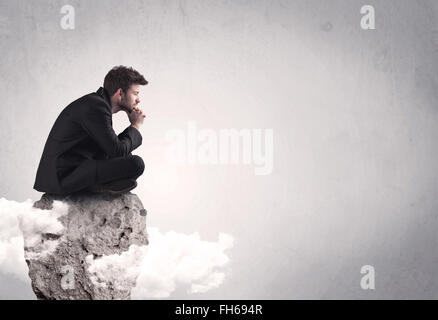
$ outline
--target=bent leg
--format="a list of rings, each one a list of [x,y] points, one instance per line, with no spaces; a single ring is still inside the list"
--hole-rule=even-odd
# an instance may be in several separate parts
[[[105,183],[116,180],[125,179],[131,179],[135,180],[144,172],[145,166],[142,158],[136,155],[125,157],[102,160],[96,160],[97,174],[97,179],[96,183]]]

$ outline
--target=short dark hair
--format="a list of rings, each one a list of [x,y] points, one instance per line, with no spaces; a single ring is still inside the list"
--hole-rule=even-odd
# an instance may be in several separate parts
[[[129,89],[132,84],[148,85],[148,81],[137,71],[130,67],[120,66],[116,66],[110,70],[105,77],[104,82],[104,87],[108,92],[110,97],[112,97],[116,91],[120,88],[125,92]]]

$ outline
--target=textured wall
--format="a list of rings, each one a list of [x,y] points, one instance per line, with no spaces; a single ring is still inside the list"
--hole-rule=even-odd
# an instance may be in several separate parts
[[[173,298],[285,299],[302,298],[438,298],[437,208],[438,68],[438,2],[405,0],[367,1],[351,0],[195,1],[96,1],[0,1],[0,75],[1,119],[0,196],[12,200],[37,199],[40,195],[32,189],[35,173],[45,140],[52,124],[61,109],[76,98],[98,89],[107,71],[116,64],[134,66],[151,82],[142,92],[142,107],[148,116],[142,129],[143,144],[137,152],[146,161],[146,171],[136,191],[149,211],[149,223],[164,230],[199,231],[203,238],[214,240],[218,232],[229,232],[237,240],[231,254],[230,270],[224,285],[207,293],[187,296],[181,289]],[[164,161],[166,132],[172,128],[185,128],[188,120],[194,120],[201,128],[274,128],[274,169],[271,175],[256,176],[249,165],[170,165]],[[30,289],[3,274],[0,278],[0,298],[32,297]],[[376,12],[376,30],[360,29],[360,7],[365,4],[374,5]],[[374,265],[376,273],[376,290],[362,290],[360,268],[366,264]],[[75,30],[62,30],[60,9],[66,3],[76,9]],[[127,119],[117,113],[115,124],[119,131],[127,125]]]

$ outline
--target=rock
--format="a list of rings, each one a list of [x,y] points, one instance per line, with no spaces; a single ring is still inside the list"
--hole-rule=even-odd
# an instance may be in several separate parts
[[[130,270],[130,278],[122,282],[117,279],[124,279],[124,269],[112,269],[110,273],[100,267],[100,274],[89,270],[98,270],[92,262],[104,261],[106,257],[111,257],[110,261],[118,261],[118,256],[124,256],[134,248],[144,248],[148,243],[146,228],[146,213],[140,200],[135,194],[127,193],[120,195],[78,193],[64,197],[44,194],[40,200],[34,203],[34,208],[44,209],[37,214],[43,215],[50,213],[59,200],[65,205],[65,212],[56,217],[61,226],[49,232],[43,228],[34,232],[32,237],[25,235],[30,233],[23,232],[25,247],[25,258],[29,268],[29,274],[32,284],[32,288],[38,299],[130,299],[131,290],[135,285],[137,275]],[[131,259],[138,260],[138,255],[131,255],[129,263],[134,264]],[[104,276],[111,273],[111,277]]]

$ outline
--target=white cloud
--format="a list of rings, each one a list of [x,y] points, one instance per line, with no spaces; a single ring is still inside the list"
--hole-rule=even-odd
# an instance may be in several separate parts
[[[225,278],[225,274],[217,269],[226,265],[229,259],[223,251],[233,246],[233,237],[220,233],[218,242],[209,242],[201,240],[198,233],[187,235],[172,231],[162,234],[157,228],[149,227],[148,231],[150,244],[146,246],[130,246],[129,250],[119,255],[115,254],[94,259],[91,255],[87,257],[87,262],[90,266],[88,270],[94,274],[92,281],[97,285],[105,286],[105,283],[113,283],[116,287],[126,288],[132,285],[138,275],[137,282],[131,293],[132,299],[156,298],[168,298],[178,285],[189,285],[188,293],[202,293],[219,286]]]
[[[62,224],[56,219],[67,212],[67,208],[62,202],[55,202],[52,210],[45,210],[42,215],[42,210],[32,207],[33,202],[30,200],[23,202],[10,201],[2,198],[0,200],[0,215],[2,219],[0,226],[0,272],[6,274],[11,275],[15,278],[30,284],[30,280],[27,274],[28,268],[25,259],[24,246],[34,245],[38,242],[40,233],[42,232],[59,233],[62,229]],[[53,241],[46,241],[37,251],[29,255],[28,258],[37,258],[53,251],[57,247],[57,242]]]
[[[136,277],[137,277],[140,271],[144,256],[146,252],[146,246],[131,245],[128,251],[124,251],[120,255],[116,254],[104,256],[93,260],[93,255],[86,256],[86,261],[89,265],[88,271],[93,274],[91,278],[92,282],[97,286],[107,287],[107,283],[113,283],[115,287],[121,290],[126,290],[134,286]]]
[[[229,262],[229,257],[223,252],[227,249],[231,248],[233,244],[233,238],[225,234],[220,234],[218,242],[209,242],[201,240],[198,233],[187,235],[172,231],[162,234],[157,228],[149,227],[148,231],[150,243],[143,261],[140,274],[137,280],[137,285],[132,292],[132,299],[151,298],[149,297],[159,298],[168,297],[175,289],[177,284],[186,285],[190,285],[189,293],[204,292],[220,285],[223,281],[225,274],[216,269],[223,267]]]
[[[172,231],[162,234],[158,228],[148,227],[149,241],[149,246],[139,246],[133,245],[126,251],[119,255],[115,254],[95,259],[91,256],[86,257],[90,272],[94,275],[91,280],[97,285],[105,286],[105,282],[111,281],[114,285],[122,289],[132,286],[134,280],[138,274],[137,282],[131,293],[132,299],[155,298],[162,298],[169,297],[179,285],[188,286],[187,293],[202,293],[221,285],[225,278],[225,273],[223,269],[230,260],[224,251],[233,246],[233,237],[226,234],[220,233],[217,242],[210,242],[201,240],[198,233],[187,235]],[[1,198],[0,203],[0,213],[2,220],[0,227],[0,273],[10,275],[30,285],[27,266],[24,259],[24,245],[23,234],[28,246],[38,244],[39,234],[45,232],[59,234],[63,227],[58,218],[67,213],[68,206],[55,200],[52,210],[42,210],[32,207],[32,201],[28,200],[22,203],[8,200]],[[33,255],[28,254],[27,258],[37,258],[54,251],[57,245],[58,241],[45,241],[44,247],[40,247]]]

